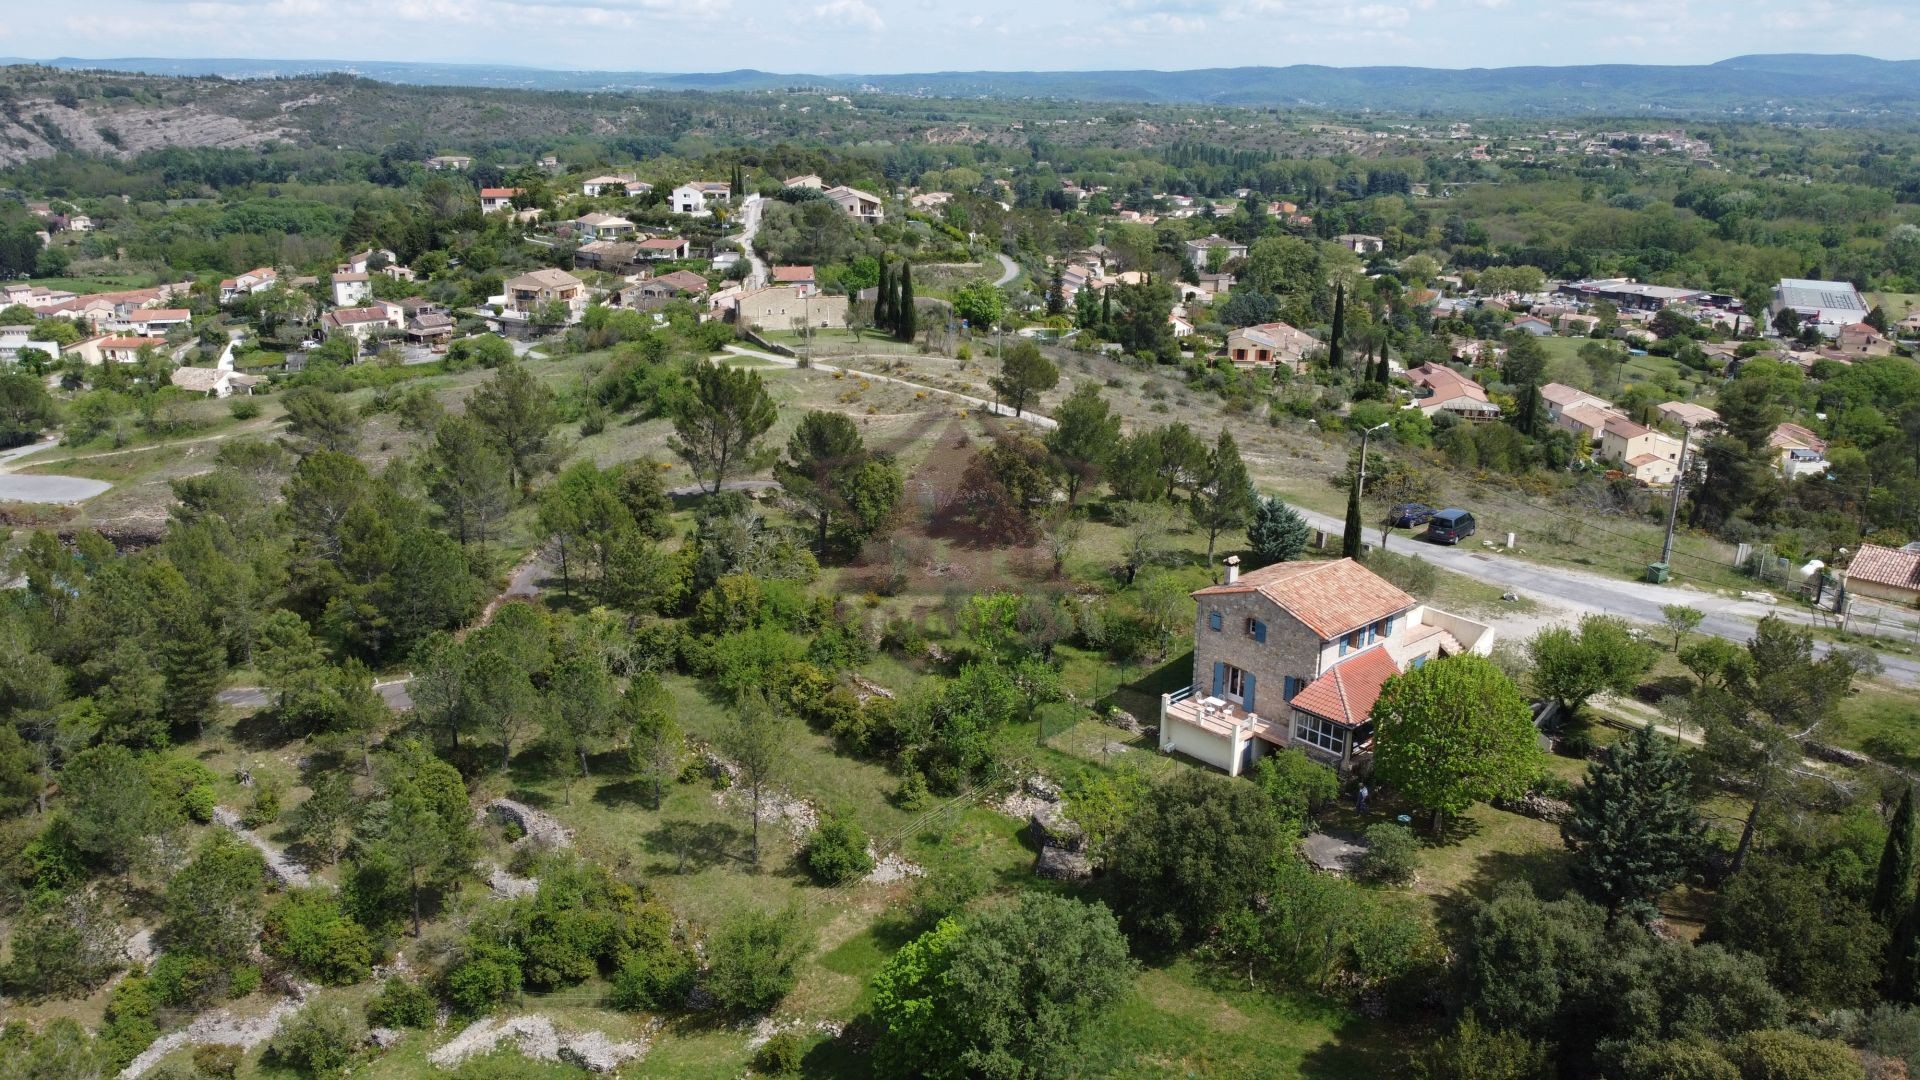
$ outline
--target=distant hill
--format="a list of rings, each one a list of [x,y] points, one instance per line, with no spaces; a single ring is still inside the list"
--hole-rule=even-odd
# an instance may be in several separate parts
[[[1888,61],[1849,55],[1786,54],[1735,57],[1712,65],[1606,65],[1453,69],[1398,67],[1339,68],[1311,65],[1159,71],[986,71],[875,75],[780,74],[748,69],[714,73],[555,70],[513,66],[364,61],[128,58],[31,60],[61,68],[253,79],[345,72],[397,84],[581,91],[609,90],[746,91],[801,87],[943,97],[1044,98],[1095,102],[1310,107],[1344,110],[1541,115],[1579,114],[1708,116],[1909,115],[1920,108],[1920,61]]]

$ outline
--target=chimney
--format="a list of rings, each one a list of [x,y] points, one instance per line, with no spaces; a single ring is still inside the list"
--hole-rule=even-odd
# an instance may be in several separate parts
[[[1230,585],[1236,583],[1239,577],[1239,569],[1240,559],[1237,555],[1228,557],[1224,560],[1225,570],[1225,583]]]

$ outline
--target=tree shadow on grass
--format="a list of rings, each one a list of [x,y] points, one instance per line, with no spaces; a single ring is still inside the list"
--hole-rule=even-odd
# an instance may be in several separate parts
[[[661,823],[641,836],[643,850],[656,857],[655,868],[660,873],[695,873],[725,864],[748,861],[745,856],[733,854],[749,839],[746,831],[730,823],[672,820]]]
[[[656,793],[651,782],[635,779],[628,779],[603,783],[592,793],[592,802],[610,808],[631,808],[652,812],[661,808],[656,803]],[[663,789],[659,794],[662,802],[667,792]]]
[[[1466,927],[1476,909],[1491,899],[1500,885],[1510,882],[1525,882],[1543,899],[1555,899],[1565,894],[1571,886],[1567,853],[1556,848],[1520,852],[1488,851],[1475,858],[1472,873],[1452,889],[1435,897],[1436,914],[1443,923],[1455,927]]]
[[[255,751],[265,751],[277,749],[293,741],[297,737],[281,720],[276,711],[271,708],[263,708],[253,713],[235,719],[230,728],[233,740],[244,749]]]

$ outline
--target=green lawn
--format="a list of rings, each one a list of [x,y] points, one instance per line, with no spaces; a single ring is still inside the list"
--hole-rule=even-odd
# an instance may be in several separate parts
[[[65,290],[80,294],[89,294],[105,292],[114,292],[149,287],[158,283],[152,275],[120,275],[85,278],[61,277],[31,279],[29,284],[53,290]]]

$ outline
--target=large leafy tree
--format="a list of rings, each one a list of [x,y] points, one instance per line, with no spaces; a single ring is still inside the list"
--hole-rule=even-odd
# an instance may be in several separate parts
[[[1288,841],[1280,822],[1257,786],[1210,774],[1191,770],[1160,786],[1116,836],[1107,862],[1114,906],[1131,930],[1168,947],[1195,939],[1218,923],[1227,912],[1252,902],[1268,880],[1266,867]]]
[[[1787,994],[1816,1008],[1861,1007],[1874,1002],[1889,938],[1861,899],[1831,885],[1818,869],[1770,857],[1757,860],[1725,885],[1709,918],[1703,940],[1724,943],[1762,958],[1771,981]]]
[[[1056,426],[1043,439],[1063,480],[1070,507],[1076,504],[1081,489],[1098,483],[1103,470],[1114,457],[1121,443],[1120,418],[1113,414],[1095,382],[1086,379],[1077,385],[1055,411]]]
[[[1006,350],[1001,359],[1001,371],[990,381],[1000,400],[1013,408],[1015,417],[1019,417],[1038,395],[1052,389],[1059,383],[1059,369],[1032,341],[1022,340]]]
[[[1656,899],[1685,873],[1703,851],[1704,824],[1695,807],[1690,766],[1674,741],[1644,726],[1628,739],[1613,746],[1605,759],[1590,766],[1585,784],[1575,790],[1570,799],[1574,812],[1560,824],[1563,840],[1575,855],[1573,875],[1583,893],[1613,914],[1624,913],[1646,922],[1657,914]]]
[[[1504,673],[1484,656],[1464,655],[1434,661],[1388,680],[1374,707],[1376,776],[1432,812],[1436,831],[1445,815],[1463,812],[1474,802],[1522,796],[1540,773],[1544,762],[1528,704]]]
[[[982,1077],[1032,1079],[1072,1076],[1081,1065],[1081,1042],[1090,1023],[1125,997],[1134,968],[1115,918],[1103,905],[1030,893],[1016,904],[992,908],[964,921],[951,918],[907,945],[875,977],[875,1014],[881,1026],[875,1061],[882,1076],[943,1078]]]
[[[813,525],[817,551],[824,556],[836,531],[848,540],[859,541],[878,529],[896,506],[902,485],[891,459],[870,452],[853,421],[844,414],[816,411],[807,414],[789,438],[785,458],[774,465],[774,474],[787,497]]]
[[[1627,624],[1621,619],[1609,616],[1591,615],[1583,617],[1577,630],[1555,626],[1538,632],[1526,646],[1532,665],[1531,680],[1536,691],[1559,702],[1569,713],[1577,713],[1591,696],[1603,692],[1629,694],[1655,660],[1651,646],[1635,637]]]
[[[524,366],[510,362],[498,368],[493,376],[474,391],[467,401],[467,414],[486,432],[488,440],[507,462],[509,483],[516,488],[526,488],[534,477],[550,469],[556,456],[552,433],[560,418],[553,390]]]
[[[700,363],[692,372],[692,392],[680,401],[673,418],[675,434],[669,444],[710,492],[718,492],[734,472],[757,465],[755,447],[777,419],[777,408],[757,371],[727,365]]]
[[[1250,477],[1230,432],[1223,429],[1207,458],[1203,477],[1190,496],[1189,507],[1194,521],[1206,535],[1208,565],[1212,564],[1219,536],[1224,532],[1245,527],[1252,515],[1257,496]]]

